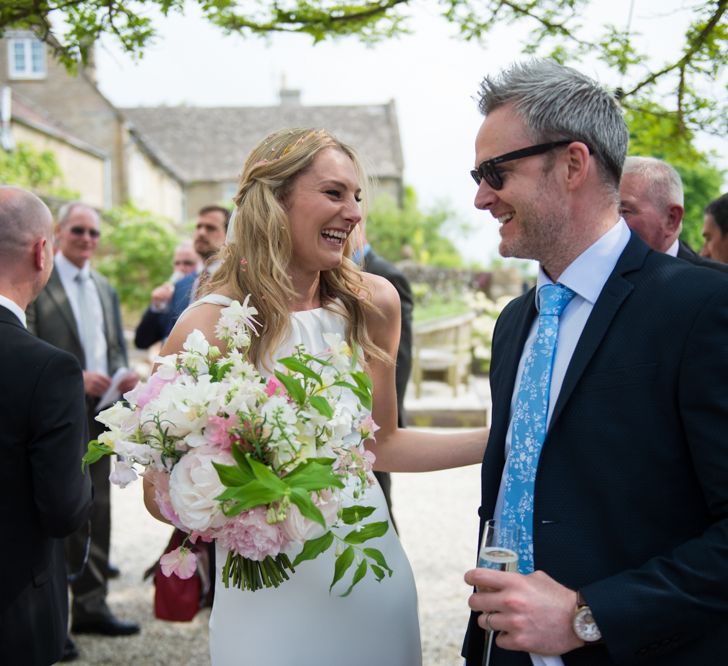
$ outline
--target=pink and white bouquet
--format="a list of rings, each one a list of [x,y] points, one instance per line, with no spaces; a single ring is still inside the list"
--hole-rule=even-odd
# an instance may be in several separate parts
[[[392,573],[380,551],[362,544],[387,532],[388,521],[361,524],[375,509],[357,503],[372,482],[373,455],[362,445],[377,429],[371,418],[372,380],[360,370],[356,353],[336,334],[326,338],[330,350],[316,357],[299,345],[291,356],[277,360],[273,375],[266,379],[246,359],[258,312],[246,300],[223,309],[215,332],[229,350],[224,355],[196,329],[188,337],[180,353],[159,358],[153,375],[96,418],[109,429],[89,444],[84,463],[92,463],[106,455],[117,456],[110,481],[123,487],[142,474],[155,485],[155,498],[163,517],[188,534],[188,541],[217,539],[229,552],[222,571],[222,583],[250,590],[281,585],[300,562],[315,558],[336,543],[338,555],[330,590],[357,562],[347,594],[369,569],[378,580]],[[194,553],[185,545],[163,557],[162,571],[189,578],[195,570]],[[352,526],[343,537],[332,527]]]

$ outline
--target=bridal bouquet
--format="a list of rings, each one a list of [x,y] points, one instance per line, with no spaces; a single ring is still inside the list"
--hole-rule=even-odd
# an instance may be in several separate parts
[[[188,541],[216,539],[230,552],[222,570],[222,583],[249,590],[280,586],[299,563],[317,557],[336,543],[337,556],[330,590],[356,565],[346,594],[370,571],[379,580],[392,573],[379,549],[364,547],[364,543],[387,532],[388,521],[362,523],[375,509],[357,503],[372,480],[373,455],[362,444],[377,429],[370,416],[372,398],[370,378],[359,369],[356,353],[337,335],[327,336],[328,352],[315,357],[299,345],[291,356],[277,360],[274,375],[266,379],[247,361],[245,353],[255,332],[257,310],[248,305],[249,297],[222,310],[216,333],[229,349],[224,355],[197,330],[191,332],[179,354],[157,358],[158,367],[150,378],[96,418],[110,429],[89,444],[83,463],[93,463],[105,455],[117,456],[110,481],[122,487],[135,480],[140,472],[154,484],[156,501],[163,516],[188,534]],[[195,570],[195,557],[186,543],[162,558],[163,573],[189,577]],[[344,536],[331,529],[335,527],[352,526]],[[346,496],[353,497],[354,505],[343,503]]]

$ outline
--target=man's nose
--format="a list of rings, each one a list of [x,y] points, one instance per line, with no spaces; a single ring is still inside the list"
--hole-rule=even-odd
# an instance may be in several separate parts
[[[475,207],[480,210],[487,210],[491,208],[498,199],[496,191],[491,188],[483,178],[477,188],[474,203]]]

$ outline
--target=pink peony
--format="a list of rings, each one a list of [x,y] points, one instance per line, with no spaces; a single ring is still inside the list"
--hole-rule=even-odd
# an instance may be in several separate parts
[[[229,431],[230,429],[239,425],[239,418],[235,415],[228,417],[222,417],[214,415],[209,417],[207,425],[204,432],[204,436],[207,442],[214,446],[227,451],[231,449],[232,440]]]
[[[260,561],[264,560],[267,556],[276,557],[288,542],[280,526],[276,524],[270,525],[266,519],[266,510],[261,506],[243,513],[230,521],[221,528],[218,533],[218,541],[222,546],[251,560]]]
[[[289,541],[300,543],[322,536],[326,530],[318,523],[303,516],[297,506],[292,504],[289,508],[286,518],[281,524],[283,530]],[[313,495],[313,501],[322,513],[328,529],[336,522],[342,502],[340,494],[334,492],[329,489],[325,489]]]
[[[182,546],[165,554],[160,559],[160,564],[163,574],[168,577],[175,573],[181,579],[188,579],[195,573],[197,566],[197,556],[188,548]]]

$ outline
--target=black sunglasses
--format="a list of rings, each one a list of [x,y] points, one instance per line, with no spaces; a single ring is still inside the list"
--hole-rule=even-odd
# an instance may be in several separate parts
[[[69,229],[72,234],[78,236],[82,236],[87,233],[91,238],[95,239],[99,238],[101,234],[99,230],[93,229],[89,229],[82,227],[78,226],[74,226]]]
[[[497,167],[499,164],[545,153],[558,147],[568,145],[576,140],[570,139],[538,144],[504,154],[483,162],[476,169],[469,171],[478,186],[483,179],[494,190],[500,190],[504,184],[504,175]]]

